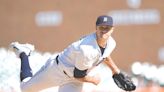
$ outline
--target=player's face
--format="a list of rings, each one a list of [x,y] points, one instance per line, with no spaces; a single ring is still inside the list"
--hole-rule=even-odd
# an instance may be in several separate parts
[[[97,28],[96,33],[99,39],[100,38],[106,39],[112,34],[113,30],[113,26],[98,26],[97,25],[96,30]]]

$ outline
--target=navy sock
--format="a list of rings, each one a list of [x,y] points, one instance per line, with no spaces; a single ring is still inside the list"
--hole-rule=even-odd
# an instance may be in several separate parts
[[[29,64],[29,60],[27,55],[23,52],[20,54],[21,64],[21,70],[20,77],[21,81],[26,78],[28,77],[32,77],[33,75],[31,71],[32,71],[32,70]]]

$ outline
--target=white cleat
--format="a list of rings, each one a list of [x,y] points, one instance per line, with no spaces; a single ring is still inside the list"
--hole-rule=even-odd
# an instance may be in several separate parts
[[[12,42],[10,45],[11,48],[13,48],[17,56],[18,55],[19,57],[20,53],[24,52],[25,54],[29,56],[32,51],[34,51],[35,47],[34,49],[34,45],[26,43],[27,44],[21,44],[17,42]]]

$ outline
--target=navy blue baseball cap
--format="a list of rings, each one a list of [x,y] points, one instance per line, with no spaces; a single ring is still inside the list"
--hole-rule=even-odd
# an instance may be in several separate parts
[[[111,16],[103,15],[98,17],[96,22],[96,26],[113,26],[113,18]]]

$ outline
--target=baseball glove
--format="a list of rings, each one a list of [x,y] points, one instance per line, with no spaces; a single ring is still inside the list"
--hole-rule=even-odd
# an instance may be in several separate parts
[[[112,76],[114,81],[118,87],[126,91],[132,91],[136,89],[136,87],[128,76],[126,76],[122,73],[118,73],[120,74],[115,74]]]

